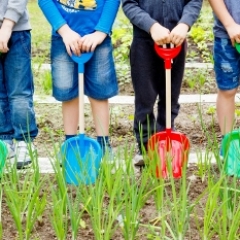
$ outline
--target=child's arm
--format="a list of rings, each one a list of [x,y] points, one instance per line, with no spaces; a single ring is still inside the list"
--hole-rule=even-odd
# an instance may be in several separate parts
[[[120,0],[106,0],[104,4],[103,10],[101,16],[97,25],[95,28],[96,31],[100,31],[106,33],[106,34],[110,34],[112,29],[112,26],[116,17],[120,3]]]
[[[162,45],[170,42],[170,36],[169,38],[170,30],[166,28],[160,24],[154,19],[145,11],[139,7],[138,2],[139,1],[133,0],[122,0],[122,7],[125,14],[132,24],[145,31],[150,34],[154,42],[158,44],[158,45]]]
[[[0,29],[0,52],[5,53],[9,51],[8,44],[8,42],[11,36],[14,25],[17,23],[25,11],[26,9],[27,3],[28,1],[27,0],[17,1],[13,0],[9,0],[8,4],[4,17],[2,25]]]
[[[157,21],[151,17],[148,13],[139,7],[138,2],[139,1],[133,0],[122,0],[122,8],[125,14],[132,24],[145,31],[148,33],[150,33],[150,29]]]
[[[116,17],[120,3],[120,0],[106,0],[103,9],[101,16],[95,28],[95,32],[92,33],[84,36],[81,38],[81,42],[80,45],[81,51],[85,52],[94,51],[97,46],[103,42],[107,35],[111,33],[112,26]]]
[[[173,44],[177,46],[182,44],[185,39],[186,39],[187,33],[191,27],[197,19],[200,13],[200,12],[202,5],[202,0],[189,0],[187,4],[184,7],[181,19],[180,20],[175,28],[173,28],[170,34],[170,40]]]
[[[235,43],[236,42],[240,42],[240,25],[236,23],[232,17],[227,9],[225,4],[223,0],[209,0],[209,2],[214,12],[225,28],[231,40],[233,47]]]
[[[81,36],[70,28],[67,24],[67,23],[58,10],[56,6],[53,2],[52,0],[38,0],[38,3],[45,16],[51,25],[54,31],[58,32],[59,34],[63,39],[67,51],[70,56],[72,55],[72,51],[75,55],[80,55],[80,49],[79,45],[80,45]]]
[[[65,19],[64,19],[58,10],[56,6],[52,0],[38,0],[38,4],[46,18],[51,25],[53,29],[53,31],[58,31],[60,27],[67,23]]]

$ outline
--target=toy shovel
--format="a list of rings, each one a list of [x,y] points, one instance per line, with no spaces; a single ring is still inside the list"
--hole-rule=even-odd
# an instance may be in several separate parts
[[[3,170],[6,160],[8,151],[6,146],[4,142],[2,141],[0,141],[0,177],[2,174]]]
[[[166,75],[166,130],[152,135],[148,142],[148,150],[151,164],[152,159],[155,163],[156,178],[167,178],[169,175],[168,168],[169,170],[168,160],[170,160],[170,167],[172,174],[174,178],[180,178],[182,175],[182,168],[187,162],[190,145],[189,139],[183,134],[175,131],[172,131],[171,126],[171,71],[172,59],[176,57],[179,53],[181,49],[181,46],[174,48],[171,43],[171,48],[162,47],[155,44],[154,48],[156,52],[160,57],[164,59]]]
[[[235,176],[239,178],[240,178],[240,130],[235,130],[231,132],[225,135],[225,136],[222,143],[222,147],[225,164],[225,171],[227,175],[231,176]]]
[[[83,53],[79,56],[73,55],[72,60],[78,64],[79,84],[79,135],[68,140],[62,145],[61,150],[63,154],[64,158],[63,165],[65,178],[67,183],[77,185],[81,183],[86,184],[93,184],[96,180],[100,166],[102,155],[102,151],[99,143],[95,140],[89,137],[84,134],[84,74],[84,64],[89,61],[93,54],[92,52],[87,53]]]

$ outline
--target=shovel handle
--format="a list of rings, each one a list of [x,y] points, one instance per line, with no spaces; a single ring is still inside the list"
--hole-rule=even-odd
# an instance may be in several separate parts
[[[240,43],[235,42],[235,47],[238,53],[240,53]]]
[[[171,130],[171,73],[172,59],[176,57],[179,53],[181,50],[181,45],[177,46],[179,47],[174,47],[174,46],[171,42],[170,47],[171,48],[167,48],[166,44],[162,45],[164,46],[160,46],[156,44],[154,44],[154,48],[157,54],[163,59],[164,59],[165,64],[166,76],[166,129],[170,134]]]
[[[77,63],[78,65],[78,82],[79,100],[79,132],[80,134],[84,134],[84,127],[85,129],[84,122],[84,64],[89,61],[92,56],[93,56],[93,52],[89,52],[87,53],[81,53],[81,55],[79,56],[74,55],[74,54],[71,56],[73,61]]]
[[[172,47],[172,43],[171,46],[171,48],[166,48],[165,44],[164,46],[157,45],[155,42],[154,47],[154,48],[157,54],[163,59],[164,59],[165,65],[165,69],[171,69],[171,63],[172,59],[176,57],[179,53],[181,50],[181,45],[180,45],[177,47]]]

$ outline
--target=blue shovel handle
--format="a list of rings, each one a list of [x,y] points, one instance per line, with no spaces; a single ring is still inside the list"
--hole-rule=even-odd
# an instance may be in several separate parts
[[[73,61],[77,63],[78,65],[78,71],[79,73],[83,73],[84,71],[84,64],[89,61],[92,56],[93,56],[93,52],[87,52],[85,53],[81,53],[81,55],[79,56],[73,54],[71,57],[72,57]]]

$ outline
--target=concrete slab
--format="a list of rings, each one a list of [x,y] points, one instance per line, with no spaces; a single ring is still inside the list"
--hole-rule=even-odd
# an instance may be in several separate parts
[[[201,94],[188,94],[186,95],[180,95],[179,102],[180,104],[201,103],[210,103],[215,104],[217,95],[215,94],[199,95]],[[110,104],[127,105],[133,105],[134,103],[134,96],[123,96],[119,95],[109,99]],[[35,95],[34,97],[34,101],[37,103],[42,104],[59,104],[62,103],[58,101],[53,98],[54,97],[48,96],[39,96]],[[235,100],[236,102],[240,102],[240,94],[236,94]],[[85,96],[84,101],[85,99],[85,103],[89,104],[89,101],[87,97]]]
[[[214,153],[209,152],[209,153],[206,152],[198,153],[193,152],[189,154],[189,158],[188,165],[196,164],[198,163],[207,161],[208,164],[215,164],[216,162],[216,160],[213,154]],[[39,168],[41,173],[54,173],[54,170],[52,166],[51,161],[49,158],[45,157],[42,157],[38,159]],[[116,164],[119,166],[124,166],[123,161]]]

